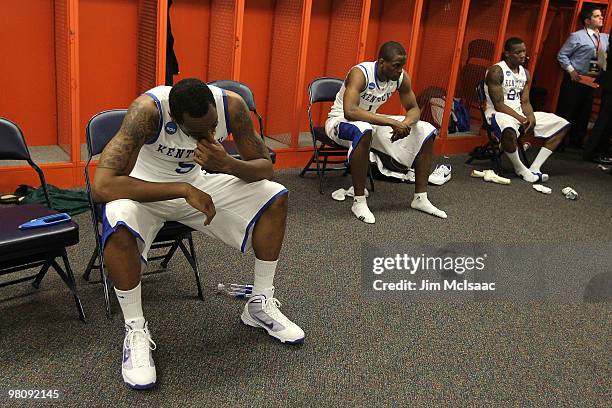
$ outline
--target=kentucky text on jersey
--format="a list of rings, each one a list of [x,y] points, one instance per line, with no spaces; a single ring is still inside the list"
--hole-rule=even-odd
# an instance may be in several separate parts
[[[378,97],[374,95],[368,94],[362,94],[360,95],[362,100],[366,102],[383,102],[387,100],[393,93],[394,92],[390,92]]]
[[[157,151],[170,157],[175,158],[181,158],[188,159],[194,153],[194,149],[188,149],[174,148],[160,144],[158,144]]]

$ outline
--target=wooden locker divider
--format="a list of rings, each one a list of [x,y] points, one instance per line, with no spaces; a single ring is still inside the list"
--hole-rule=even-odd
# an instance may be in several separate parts
[[[518,37],[524,40],[528,51],[528,55],[531,56],[531,53],[534,48],[534,43],[536,35],[534,28],[536,25],[541,14],[541,3],[528,0],[513,0],[511,6],[506,29],[503,41],[511,37]]]
[[[305,77],[305,87],[315,78],[326,76],[344,79],[349,70],[357,62],[359,49],[358,44],[350,38],[359,38],[359,31],[363,23],[361,15],[363,8],[363,0],[325,0],[325,1],[312,1],[309,32],[307,43],[307,50]],[[318,107],[313,112],[313,120],[320,123],[324,118],[329,107]],[[300,132],[308,132],[308,121],[305,108],[300,122]],[[308,106],[308,96],[306,88],[302,100],[303,106]],[[349,43],[350,47],[341,46]]]
[[[292,133],[294,116],[299,108],[295,104],[299,74],[296,69],[300,63],[300,51],[295,52],[295,45],[300,43],[302,39],[302,27],[304,2],[300,0],[276,0],[276,6],[274,10],[274,17],[270,69],[270,79],[267,92],[268,100],[268,109],[265,116],[266,135],[292,148],[299,147],[298,133]]]
[[[292,148],[300,150],[305,148],[299,145],[302,138],[305,142],[308,152],[311,147],[311,137],[309,131],[302,133],[302,117],[306,116],[307,105],[304,105],[304,99],[308,97],[306,78],[307,59],[309,40],[311,15],[312,11],[312,0],[304,0],[302,10],[300,30],[300,40],[298,62],[298,75],[296,83],[295,96],[295,106],[292,130]],[[297,164],[293,163],[294,167]]]
[[[496,45],[495,52],[494,56],[495,56],[494,60],[500,60],[502,55],[504,44],[506,39],[506,35],[507,25],[512,4],[512,0],[504,0],[503,10],[502,15],[501,21],[499,27]]]
[[[424,0],[416,0],[413,14],[411,35],[410,34],[411,39],[408,52],[407,72],[410,76],[412,81],[415,81],[416,74],[416,70],[415,66],[417,53],[417,44],[419,44],[420,38],[420,34],[421,30],[420,23],[422,18],[423,4]]]
[[[458,26],[455,44],[455,49],[451,66],[451,70],[446,92],[447,97],[445,104],[441,129],[443,130],[439,139],[439,146],[435,149],[441,152],[445,152],[445,147],[448,142],[448,134],[447,130],[450,121],[451,109],[453,105],[453,101],[461,58],[462,49],[469,9],[470,0],[463,0],[462,2],[459,20],[457,26]]]
[[[165,54],[156,50],[166,50],[166,37],[167,19],[165,15],[167,14],[167,0],[139,0],[138,9],[138,41],[137,76],[138,92],[142,93],[158,85],[162,85],[166,82],[163,74],[165,71]]]
[[[486,0],[471,0],[468,13],[459,68],[456,85],[455,97],[461,98],[470,114],[471,129],[463,134],[467,136],[480,136],[482,121],[479,99],[475,89],[478,82],[484,80],[488,68],[499,61],[496,52],[496,47],[502,43],[499,39],[500,33],[498,26],[506,11],[503,0],[498,0],[494,2]],[[460,135],[452,134],[452,138],[456,138]]]
[[[542,38],[544,29],[544,25],[547,15],[548,10],[549,0],[542,0],[541,2],[536,31],[536,35],[534,40],[534,44],[531,51],[528,51],[531,56],[528,67],[529,71],[533,74],[537,65],[541,51],[542,45]]]
[[[574,20],[575,10],[575,4],[567,0],[549,0],[547,5],[546,20],[543,25],[540,43],[538,47],[539,51],[535,67],[530,71],[533,76],[533,86],[538,86],[542,87],[548,91],[544,110],[552,112],[556,111],[556,105],[563,75],[563,71],[557,60],[557,54],[561,47],[572,31],[571,24]],[[564,20],[568,23],[562,24]],[[562,11],[567,9],[569,12]]]
[[[461,41],[457,42],[459,35],[462,38],[468,8],[464,0],[460,3],[441,0],[426,0],[423,5],[423,9],[421,14],[419,39],[415,46],[417,50],[415,61],[415,79],[412,84],[418,102],[421,109],[421,120],[427,121],[441,130],[436,142],[436,153],[445,144],[441,141],[448,136],[444,126],[448,126],[448,119],[445,119],[445,115],[450,115],[450,104],[446,103],[448,110],[444,109],[441,117],[435,116],[431,107],[431,99],[445,96],[448,100],[452,100],[449,90],[454,90],[454,82],[457,69],[452,67],[452,63],[456,58],[456,47],[461,47]],[[440,44],[453,44],[449,47],[441,48]],[[443,71],[449,67],[451,72]]]

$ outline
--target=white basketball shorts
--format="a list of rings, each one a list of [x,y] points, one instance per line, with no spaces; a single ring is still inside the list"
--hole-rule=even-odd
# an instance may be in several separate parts
[[[358,121],[348,121],[342,117],[328,118],[325,125],[326,135],[339,144],[349,148],[347,160],[350,162],[352,151],[356,148],[364,133],[368,131],[372,131],[372,139],[371,148],[386,154],[407,167],[411,167],[415,158],[420,151],[423,145],[428,139],[436,136],[438,132],[436,128],[429,123],[424,121],[418,121],[411,129],[410,134],[406,137],[394,142],[391,141],[392,133],[392,128],[389,126],[372,125],[366,122]],[[387,116],[393,119],[400,121],[404,120],[405,116]]]
[[[544,112],[534,112],[536,123],[534,130],[535,137],[548,139],[556,135],[571,124],[567,120],[552,113]],[[487,117],[497,139],[501,141],[502,132],[509,128],[514,129],[518,138],[521,124],[516,118],[507,114],[499,112],[494,112]]]
[[[211,196],[217,214],[208,226],[204,226],[205,215],[191,206],[183,198],[164,201],[142,203],[127,199],[120,199],[107,203],[103,208],[103,218],[102,245],[104,246],[108,238],[121,225],[127,228],[137,239],[142,259],[146,263],[148,251],[156,235],[166,221],[177,221],[194,229],[221,240],[227,244],[244,252],[251,248],[252,229],[264,211],[280,196],[288,192],[286,188],[280,184],[267,180],[248,183],[234,176],[225,174],[203,174],[192,179],[191,184]]]

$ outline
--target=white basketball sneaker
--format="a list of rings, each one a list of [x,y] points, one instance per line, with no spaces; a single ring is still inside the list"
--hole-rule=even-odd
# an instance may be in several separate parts
[[[436,185],[442,185],[451,179],[451,164],[443,165],[438,165],[435,169],[430,175],[428,179],[429,183]]]
[[[245,306],[241,316],[241,320],[245,325],[262,328],[266,330],[268,334],[284,343],[291,344],[299,344],[304,342],[305,335],[303,330],[298,326],[292,322],[278,309],[281,304],[277,299],[273,297],[274,291],[273,286],[263,294],[255,295],[250,298]]]
[[[144,328],[140,329],[134,328],[127,323],[125,324],[126,334],[124,341],[123,352],[122,375],[124,380],[131,388],[140,390],[152,388],[156,383],[156,370],[151,351],[155,349],[156,345],[152,339],[148,329],[148,323],[145,323]]]

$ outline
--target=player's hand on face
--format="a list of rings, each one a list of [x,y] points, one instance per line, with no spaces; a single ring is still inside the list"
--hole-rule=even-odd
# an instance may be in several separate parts
[[[206,220],[204,221],[204,225],[209,225],[216,213],[215,207],[211,197],[206,193],[192,186],[189,187],[185,199],[189,205],[206,215]]]
[[[200,139],[194,152],[194,161],[199,164],[203,168],[212,171],[224,172],[227,164],[227,160],[229,157],[227,153],[221,144],[212,137],[212,141],[207,139]]]
[[[581,76],[580,75],[576,70],[573,71],[569,73],[569,74],[573,82],[574,81],[579,81]]]

